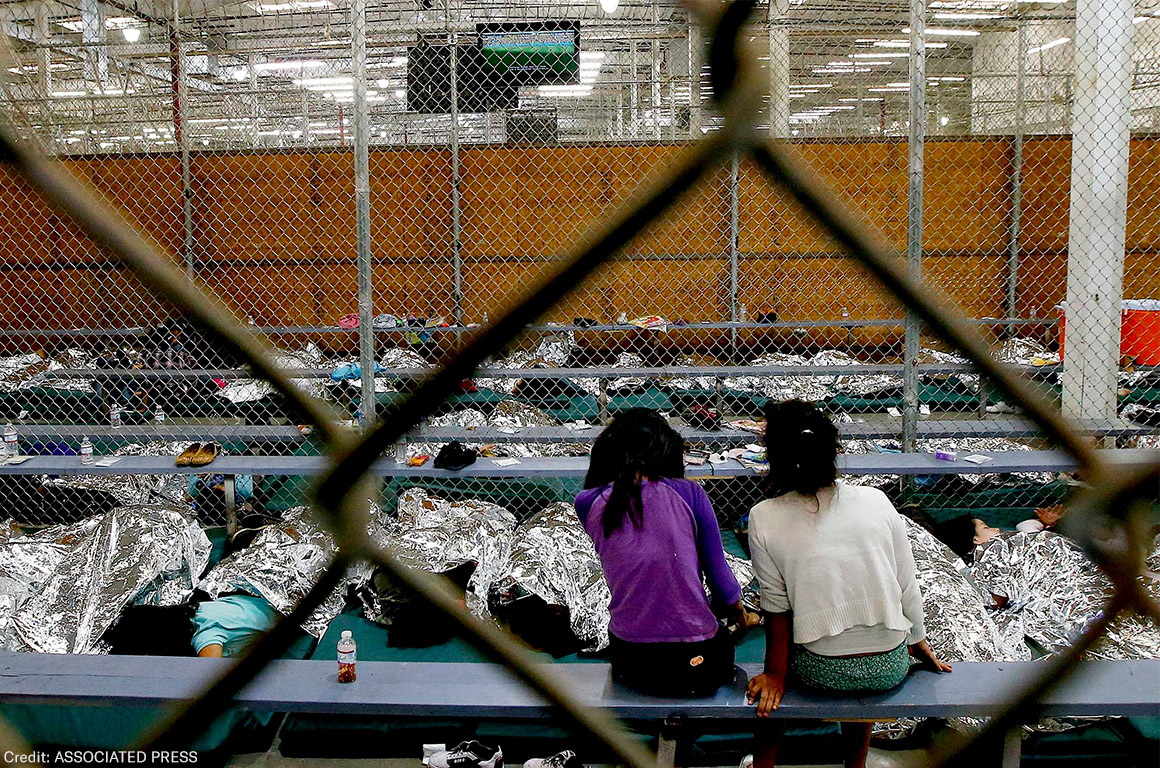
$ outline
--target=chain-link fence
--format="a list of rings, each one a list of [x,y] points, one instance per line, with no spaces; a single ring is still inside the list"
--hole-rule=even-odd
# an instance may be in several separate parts
[[[321,1],[123,5],[85,0],[79,8],[37,3],[0,7],[12,54],[3,83],[4,122],[88,187],[275,350],[278,369],[353,425],[408,418],[425,377],[486,336],[646,182],[677,172],[692,150],[730,130],[714,101],[705,27],[683,6],[642,4],[504,9],[427,2],[367,5]],[[705,479],[719,517],[744,555],[745,516],[760,494],[760,418],[767,403],[797,397],[822,404],[839,424],[850,481],[878,485],[929,525],[968,515],[1007,529],[1029,519],[1057,525],[1058,505],[1074,499],[1074,469],[1034,411],[1026,417],[1002,386],[902,307],[806,200],[770,179],[769,162],[742,152],[698,178],[683,200],[570,290],[457,378],[447,397],[395,447],[376,507],[393,517],[402,490],[416,486],[447,500],[497,503],[523,521],[576,494],[592,439],[613,415],[636,406],[663,410],[689,440],[688,471]],[[757,130],[780,140],[906,259],[910,273],[947,294],[974,328],[1084,432],[1119,447],[1156,446],[1160,393],[1160,260],[1156,256],[1153,50],[1160,26],[1151,6],[964,2],[834,4],[774,1],[758,9],[744,33],[762,68]],[[175,506],[210,528],[259,512],[274,520],[305,501],[328,430],[303,426],[317,420],[178,306],[170,305],[13,169],[0,169],[0,264],[8,290],[0,322],[1,408],[23,455],[121,457],[96,472],[21,471],[4,475],[3,516],[20,529],[75,523],[131,503]],[[458,439],[482,456],[458,477],[431,472],[432,457]],[[164,473],[180,453],[206,470]],[[938,450],[956,457],[943,465],[913,463]]]

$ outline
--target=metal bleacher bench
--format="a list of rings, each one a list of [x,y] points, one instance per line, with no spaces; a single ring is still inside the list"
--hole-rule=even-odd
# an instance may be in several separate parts
[[[178,474],[271,475],[306,476],[323,474],[330,465],[324,456],[222,456],[206,467],[176,467],[172,456],[120,456],[112,466],[82,464],[78,456],[34,456],[19,464],[0,464],[0,475],[44,474],[65,476],[88,475],[155,475]],[[858,475],[916,475],[1068,472],[1077,468],[1074,458],[1065,452],[1052,450],[978,452],[990,460],[983,463],[969,463],[962,456],[955,461],[938,460],[933,453],[882,453],[838,456],[839,473]],[[582,477],[588,472],[588,457],[537,457],[519,459],[517,464],[506,464],[507,460],[482,458],[463,470],[454,471],[434,468],[431,462],[419,467],[403,466],[390,459],[380,459],[373,464],[370,471],[374,476],[456,478]],[[1097,452],[1112,466],[1126,468],[1153,466],[1160,461],[1160,451],[1147,449],[1106,449]],[[730,459],[723,463],[686,467],[686,475],[693,478],[740,477],[754,474],[754,470]]]
[[[548,719],[554,715],[553,708],[498,665],[485,663],[434,663],[360,662],[357,683],[338,684],[334,661],[275,660],[234,698],[238,706],[267,712],[475,719]],[[140,706],[173,704],[193,698],[228,661],[190,658],[167,658],[164,663],[127,656],[52,655],[1,653],[0,658],[0,703]],[[1031,663],[958,663],[951,675],[917,671],[895,691],[867,697],[832,697],[790,689],[774,717],[790,719],[858,720],[912,717],[987,717],[1033,676],[1040,665]],[[1028,716],[1160,716],[1160,660],[1086,662],[1033,706]],[[583,703],[604,708],[624,719],[665,723],[706,720],[758,721],[745,701],[743,680],[760,671],[757,665],[742,665],[744,678],[704,699],[663,699],[640,695],[613,682],[607,664],[561,664],[552,666]],[[1004,746],[1003,768],[1019,765],[1019,731],[1011,732]],[[672,765],[676,744],[662,731],[658,758],[660,765]]]
[[[176,441],[198,441],[207,440],[298,444],[310,439],[294,425],[185,425],[100,426],[76,424],[27,424],[19,426],[21,440],[52,440],[71,439],[79,442],[84,437],[140,442],[159,440]],[[407,434],[411,441],[435,443],[463,440],[474,443],[589,443],[603,430],[597,425],[589,429],[579,430],[563,426],[535,426],[512,429],[487,426],[476,429],[428,426]],[[1017,417],[998,418],[923,419],[918,422],[918,439],[957,438],[1032,438],[1041,436],[1042,430],[1028,419]],[[882,440],[899,439],[902,431],[901,421],[896,419],[876,419],[870,422],[836,423],[841,439]],[[1076,427],[1084,434],[1111,437],[1126,437],[1155,434],[1160,428],[1135,424],[1117,418],[1083,422]],[[723,444],[760,443],[761,436],[748,431],[731,429],[708,431],[677,425],[678,430],[686,440],[694,443]]]

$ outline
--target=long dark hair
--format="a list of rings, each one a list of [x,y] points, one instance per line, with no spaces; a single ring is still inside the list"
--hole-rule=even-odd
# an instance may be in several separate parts
[[[591,453],[590,466],[584,482],[584,489],[599,488],[612,483],[612,490],[603,513],[603,526],[605,537],[623,526],[626,515],[638,528],[642,525],[643,512],[639,479],[684,478],[683,439],[656,410],[638,408],[625,411],[616,416],[595,441]]]
[[[827,416],[810,403],[795,399],[769,405],[765,410],[766,428],[764,437],[769,466],[767,481],[767,492],[771,498],[793,492],[816,496],[818,491],[833,484],[837,477],[836,459],[839,447],[837,429]]]

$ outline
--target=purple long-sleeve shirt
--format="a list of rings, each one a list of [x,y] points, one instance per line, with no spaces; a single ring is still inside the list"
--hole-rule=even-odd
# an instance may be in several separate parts
[[[627,642],[698,642],[715,636],[718,626],[702,584],[702,572],[716,603],[727,606],[740,601],[740,588],[724,557],[721,535],[711,503],[700,485],[681,478],[642,482],[643,525],[637,528],[626,515],[624,525],[605,538],[602,518],[612,485],[582,491],[576,498],[576,513],[595,544],[611,594],[611,633]]]

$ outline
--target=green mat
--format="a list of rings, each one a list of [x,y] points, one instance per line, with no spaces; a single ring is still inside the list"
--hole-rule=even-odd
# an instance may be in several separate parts
[[[594,395],[585,395],[576,397],[550,396],[516,398],[541,410],[561,422],[583,420],[595,423],[600,419],[599,399]],[[676,408],[674,402],[663,389],[652,387],[642,392],[622,395],[610,395],[608,401],[608,412],[614,415],[622,411],[634,408],[650,408],[672,413]]]
[[[718,408],[720,403],[726,412],[746,416],[761,416],[765,407],[772,399],[756,393],[733,389],[723,389],[720,400],[715,389],[675,389],[670,396],[675,407],[680,411],[688,410],[697,405]]]
[[[474,392],[467,392],[455,394],[447,398],[441,407],[440,412],[444,412],[471,409],[475,409],[488,413],[499,403],[512,398],[508,395],[489,389],[481,388]],[[380,416],[384,413],[388,413],[396,408],[408,397],[407,393],[399,392],[381,392],[376,394],[376,399],[377,408],[381,410]],[[359,401],[356,395],[352,403],[352,408],[357,409]]]

